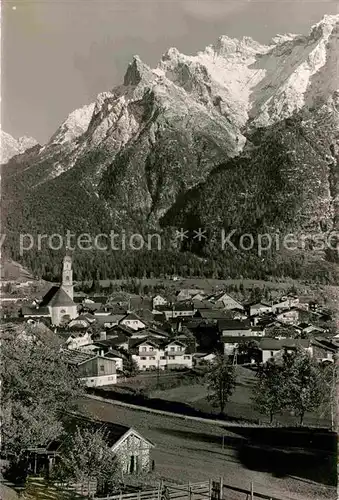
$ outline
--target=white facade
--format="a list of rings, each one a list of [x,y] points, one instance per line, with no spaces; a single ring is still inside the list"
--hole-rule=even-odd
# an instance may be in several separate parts
[[[299,298],[297,297],[287,297],[276,303],[272,304],[272,313],[276,313],[284,309],[290,309],[290,308],[299,306]]]
[[[84,377],[79,379],[83,381],[87,388],[88,387],[97,387],[115,384],[117,383],[117,375],[115,374],[109,374],[111,375],[106,375],[90,377]]]
[[[50,312],[51,322],[52,324],[57,326],[61,324],[66,320],[70,320],[75,319],[78,315],[77,308],[76,304],[71,306],[67,305],[68,306],[48,306],[48,308]]]
[[[167,304],[167,300],[163,297],[160,295],[156,295],[153,299],[153,310],[156,306],[165,305]]]
[[[66,342],[68,349],[74,349],[76,350],[91,343],[92,341],[91,334],[87,332],[83,334],[83,335],[75,337],[70,336],[67,340]]]
[[[272,306],[260,303],[250,306],[250,316],[260,315],[263,314],[272,312]]]
[[[193,354],[186,354],[186,345],[174,341],[163,348],[160,348],[155,344],[146,341],[138,346],[138,354],[133,354],[132,357],[137,362],[139,370],[144,371],[161,369],[161,370],[174,368],[178,367],[191,368],[193,367]]]
[[[140,320],[141,319],[135,318],[130,318],[129,320],[128,316],[126,319],[122,319],[119,324],[125,325],[126,326],[134,330],[144,329],[146,326],[147,325]]]

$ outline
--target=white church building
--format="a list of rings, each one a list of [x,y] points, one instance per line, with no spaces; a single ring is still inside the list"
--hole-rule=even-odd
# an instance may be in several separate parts
[[[73,300],[74,293],[73,288],[73,281],[72,260],[70,256],[66,255],[63,261],[62,282],[60,286],[53,286],[47,293],[37,307],[23,308],[24,317],[50,317],[52,325],[57,326],[68,323],[71,320],[76,318],[78,314],[76,304]]]

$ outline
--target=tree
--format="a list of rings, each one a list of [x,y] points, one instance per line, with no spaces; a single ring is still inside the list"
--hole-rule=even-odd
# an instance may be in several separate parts
[[[139,369],[138,365],[136,361],[130,354],[126,352],[126,358],[124,358],[123,363],[123,371],[125,376],[127,377],[131,377],[135,376],[139,373]]]
[[[16,338],[7,338],[2,340],[1,351],[1,393],[2,415],[2,445],[5,452],[11,457],[14,462],[19,462],[26,453],[27,448],[44,446],[61,435],[63,431],[65,411],[75,411],[77,398],[83,394],[83,389],[74,372],[70,370],[58,348],[47,346],[36,340],[20,340]]]
[[[62,445],[58,462],[55,467],[53,474],[54,479],[58,479],[64,482],[75,482],[81,485],[82,493],[86,490],[91,480],[95,481],[99,491],[107,493],[115,483],[117,473],[119,468],[116,456],[112,452],[106,442],[104,430],[83,426],[77,426],[74,432],[69,435]]]
[[[286,405],[286,398],[285,383],[283,367],[272,360],[259,368],[258,377],[258,381],[254,388],[253,401],[257,410],[262,414],[267,414],[270,418],[270,423],[272,423],[275,415],[282,412]]]
[[[218,353],[213,361],[210,365],[206,376],[207,378],[207,383],[209,394],[208,398],[212,405],[219,408],[221,414],[223,414],[227,402],[234,391],[236,383],[235,369],[226,356]]]
[[[313,411],[319,408],[324,399],[324,392],[323,379],[319,365],[311,357],[307,352],[298,349],[290,353],[286,353],[284,357],[284,376],[286,381],[288,402],[289,408],[295,411],[300,420],[299,421],[300,425],[303,425],[305,413]]]
[[[243,340],[245,341],[239,343],[238,352],[239,355],[244,357],[248,363],[252,361],[250,360],[254,360],[257,364],[261,362],[262,358],[262,352],[257,341],[253,340]]]

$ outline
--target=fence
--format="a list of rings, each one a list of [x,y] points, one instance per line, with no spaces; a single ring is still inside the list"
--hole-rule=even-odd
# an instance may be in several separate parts
[[[244,500],[254,500],[258,499],[269,500],[283,500],[282,498],[278,498],[271,495],[255,492],[253,482],[250,486],[250,490],[224,484],[222,477],[219,481],[208,481],[196,483],[189,483],[185,485],[169,485],[161,482],[158,488],[126,494],[121,493],[103,498],[98,497],[92,500],[208,500],[226,500],[232,498],[228,495],[231,491],[238,494],[242,494]]]

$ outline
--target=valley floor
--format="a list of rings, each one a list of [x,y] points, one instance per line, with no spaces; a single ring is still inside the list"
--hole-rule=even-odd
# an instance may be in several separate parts
[[[298,478],[287,471],[290,467],[283,471],[276,465],[285,462],[292,450],[286,447],[273,450],[276,455],[273,461],[269,458],[268,463],[261,459],[264,451],[261,447],[258,454],[253,455],[261,458],[248,461],[243,455],[247,440],[244,428],[223,429],[219,426],[186,420],[184,423],[181,419],[153,414],[87,398],[80,401],[82,410],[97,418],[134,427],[157,446],[153,450],[156,476],[165,480],[180,483],[191,481],[196,482],[223,477],[225,484],[249,489],[252,480],[254,484],[254,490],[288,500],[336,499],[336,489],[328,485],[331,466],[334,466],[335,457],[326,456],[325,460],[310,464],[305,453],[305,467],[302,466],[304,452],[299,450],[298,457],[299,471],[293,472]],[[224,434],[224,449],[222,449],[222,438]],[[236,500],[237,497],[233,495],[228,498]],[[295,449],[291,456],[296,459]],[[273,456],[271,448],[268,457]]]

